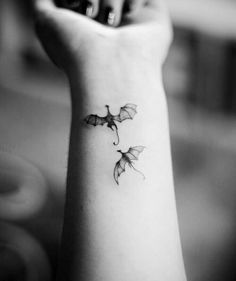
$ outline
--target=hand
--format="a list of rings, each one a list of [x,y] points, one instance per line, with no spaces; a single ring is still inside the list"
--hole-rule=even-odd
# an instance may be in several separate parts
[[[162,1],[152,0],[147,1],[147,4],[134,13],[129,13],[124,16],[121,27],[115,28],[103,25],[89,18],[67,9],[56,7],[52,0],[35,0],[35,5],[36,29],[43,45],[49,56],[59,67],[64,69],[67,74],[72,73],[80,66],[85,64],[89,66],[90,62],[94,66],[100,63],[104,63],[108,62],[115,65],[121,61],[116,61],[117,57],[117,53],[122,53],[122,58],[128,65],[130,62],[130,54],[132,54],[132,59],[138,61],[142,58],[161,64],[165,58],[172,36],[169,19]]]

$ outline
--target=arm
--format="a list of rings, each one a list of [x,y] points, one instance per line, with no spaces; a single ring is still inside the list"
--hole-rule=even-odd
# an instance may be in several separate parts
[[[172,281],[184,281],[185,277],[180,245],[172,175],[166,102],[162,84],[161,67],[169,43],[170,33],[165,13],[151,1],[137,18],[128,19],[129,25],[116,29],[111,29],[68,11],[56,9],[43,1],[38,1],[45,4],[39,8],[41,16],[44,15],[44,23],[48,21],[47,27],[54,26],[53,33],[56,27],[64,25],[57,37],[59,44],[71,42],[60,55],[55,54],[56,47],[51,44],[45,44],[45,25],[40,24],[39,33],[49,54],[56,63],[65,69],[71,86],[72,112],[65,213],[62,241],[59,280],[102,281],[154,281],[159,280]],[[105,126],[90,127],[82,120],[90,114],[106,115],[105,105],[109,105],[112,113],[118,114],[120,107],[128,103],[137,104],[137,113],[133,119],[117,124],[120,137],[120,143],[118,148],[113,145],[114,133]],[[113,170],[121,155],[117,152],[117,148],[125,151],[134,146],[146,146],[134,166],[145,174],[145,180],[128,166],[120,178],[118,187],[113,177]],[[69,22],[68,29],[64,26]]]

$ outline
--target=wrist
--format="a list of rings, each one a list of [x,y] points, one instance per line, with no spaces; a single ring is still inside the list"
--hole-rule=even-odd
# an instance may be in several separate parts
[[[163,96],[163,85],[161,72],[160,68],[152,66],[153,65],[145,66],[138,62],[130,62],[130,64],[122,68],[118,67],[116,63],[106,64],[96,61],[93,66],[91,65],[82,66],[78,64],[76,69],[69,75],[70,86],[73,106],[78,109],[85,105],[93,106],[109,104],[121,104],[125,102],[129,102],[146,103],[147,99],[155,101],[158,97]]]
[[[68,72],[71,89],[72,97],[75,102],[79,98],[79,94],[83,94],[83,98],[89,98],[89,96],[94,99],[106,100],[109,97],[116,98],[129,95],[136,96],[142,92],[146,94],[152,92],[153,87],[162,86],[161,67],[161,63],[154,52],[150,52],[144,44],[135,44],[136,40],[127,39],[125,33],[115,31],[101,36],[98,40],[92,40],[85,45],[81,44],[78,54],[74,54],[74,59]]]

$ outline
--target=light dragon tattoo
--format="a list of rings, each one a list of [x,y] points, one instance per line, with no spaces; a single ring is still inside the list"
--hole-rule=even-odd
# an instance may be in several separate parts
[[[138,160],[140,153],[142,153],[145,148],[144,146],[137,146],[133,147],[130,147],[128,151],[126,152],[122,152],[121,150],[117,150],[117,152],[121,153],[121,159],[116,163],[113,174],[116,184],[119,185],[119,183],[118,179],[123,172],[125,172],[125,169],[127,163],[129,167],[134,169],[136,172],[140,173],[143,177],[144,180],[145,178],[145,177],[143,173],[136,169],[133,165],[134,165],[133,161],[136,160]]]
[[[127,119],[133,119],[136,113],[137,113],[136,108],[138,107],[134,104],[129,103],[124,106],[120,108],[120,113],[117,115],[112,115],[110,112],[109,107],[108,105],[104,106],[107,108],[107,114],[105,117],[101,117],[97,115],[93,114],[89,115],[85,118],[85,122],[90,125],[96,126],[100,125],[102,126],[107,123],[107,127],[111,129],[112,131],[116,130],[117,139],[117,143],[113,142],[114,146],[119,144],[119,139],[118,128],[115,122],[120,122],[120,123]]]

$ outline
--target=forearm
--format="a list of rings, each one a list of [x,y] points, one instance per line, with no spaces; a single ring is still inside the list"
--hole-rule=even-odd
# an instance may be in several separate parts
[[[110,80],[105,73],[89,71],[83,71],[84,75],[74,73],[71,84],[73,104],[70,147],[69,154],[68,175],[64,230],[62,240],[62,253],[61,272],[62,280],[72,280],[89,281],[98,280],[109,281],[157,280],[184,281],[184,275],[176,215],[169,142],[169,134],[166,105],[160,73],[143,68],[138,70],[134,65],[135,72],[129,67],[129,75],[121,73],[112,67],[108,69]],[[106,126],[88,126],[84,120],[87,115],[95,113],[102,116],[106,115],[105,104],[110,105],[110,110],[115,114],[119,114],[119,108],[128,103],[137,104],[137,113],[133,119],[117,124],[121,143],[117,146],[112,145],[116,138],[116,134]],[[121,155],[116,150],[127,151],[130,147],[145,146],[144,150],[135,164],[135,168],[141,171],[145,175],[145,179],[138,173],[127,165],[126,171],[119,176],[119,186],[115,181],[113,173],[115,166]],[[86,78],[86,72],[91,74]]]
[[[46,51],[54,62],[66,72],[70,80],[72,103],[72,119],[69,154],[65,214],[58,278],[63,281],[185,281],[180,245],[172,177],[166,104],[162,84],[160,67],[166,55],[171,39],[171,32],[168,15],[162,1],[150,0],[143,2],[143,6],[137,14],[129,15],[118,29],[109,28],[87,18],[65,9],[58,9],[52,0],[35,0],[35,9],[37,20],[37,31]],[[131,103],[131,118],[126,118],[124,114],[118,115],[120,108]],[[105,104],[109,106],[113,117],[106,112]],[[103,118],[91,117],[87,117],[94,113]],[[116,169],[119,162],[123,169]],[[132,111],[137,105],[137,113]],[[119,134],[120,140],[117,139],[116,132]]]

